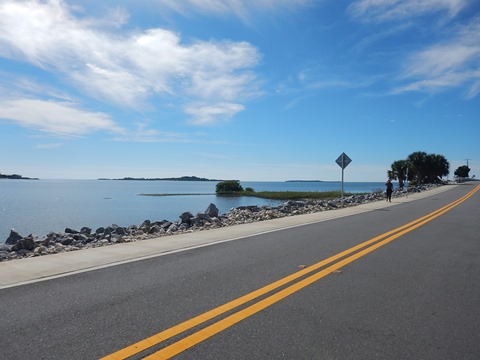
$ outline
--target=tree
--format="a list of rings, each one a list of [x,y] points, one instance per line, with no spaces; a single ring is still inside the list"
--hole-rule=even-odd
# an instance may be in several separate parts
[[[449,175],[449,169],[450,165],[446,158],[442,155],[436,154],[428,154],[427,157],[427,183],[434,183],[441,182],[441,178]]]
[[[216,188],[216,193],[219,194],[232,194],[240,192],[241,192],[245,191],[238,180],[226,180],[228,181],[224,181],[217,183]]]
[[[405,160],[396,160],[398,161],[394,161],[391,165],[391,170],[388,171],[388,178],[391,180],[398,180],[399,182],[399,186],[401,189],[404,185],[404,182],[406,179],[408,171],[408,162]]]
[[[469,176],[469,172],[471,169],[466,165],[464,165],[457,168],[454,173],[455,176],[461,178],[468,178]]]
[[[391,170],[388,171],[388,177],[391,179],[399,179],[399,185],[402,186],[404,180],[408,180],[413,184],[435,183],[440,182],[442,177],[449,175],[449,163],[443,155],[433,154],[427,154],[426,152],[419,151],[409,154],[406,160],[398,160],[393,162],[391,166]]]
[[[426,173],[425,165],[427,161],[427,153],[418,151],[420,152],[415,152],[411,154],[406,158],[409,164],[409,178],[408,180],[415,184],[421,184],[425,182],[425,171]]]

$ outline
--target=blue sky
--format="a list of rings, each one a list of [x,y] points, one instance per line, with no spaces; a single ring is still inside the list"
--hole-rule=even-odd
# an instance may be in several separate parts
[[[345,181],[383,181],[392,162],[417,151],[444,155],[450,161],[451,179],[456,168],[468,160],[472,175],[480,176],[480,2],[473,0],[251,0],[128,0],[42,1],[0,0],[0,173],[44,178],[79,179],[131,177],[172,177],[188,175],[248,181],[280,181],[292,179],[340,180],[341,170],[334,160],[344,151],[353,161],[345,170]]]

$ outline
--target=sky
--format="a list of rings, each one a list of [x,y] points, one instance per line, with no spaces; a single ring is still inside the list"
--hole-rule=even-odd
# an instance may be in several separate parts
[[[344,171],[345,181],[384,181],[392,163],[418,151],[445,156],[450,163],[450,180],[459,166],[469,164],[471,175],[480,176],[480,0],[201,0],[46,0],[42,1],[0,0],[0,173],[52,179],[85,179],[138,177],[155,178],[189,176],[247,181],[340,180],[342,171],[335,161],[343,151],[353,160]]]

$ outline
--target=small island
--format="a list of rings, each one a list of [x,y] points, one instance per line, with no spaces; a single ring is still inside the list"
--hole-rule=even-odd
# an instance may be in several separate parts
[[[139,178],[127,177],[119,179],[113,179],[101,178],[97,180],[117,180],[138,181],[213,181],[218,182],[223,180],[202,178],[194,176],[182,176],[182,177],[160,178]]]
[[[2,174],[0,172],[0,179],[12,179],[19,180],[17,179],[24,180],[38,180],[38,178],[33,178],[25,177],[21,175],[15,174],[10,175]]]

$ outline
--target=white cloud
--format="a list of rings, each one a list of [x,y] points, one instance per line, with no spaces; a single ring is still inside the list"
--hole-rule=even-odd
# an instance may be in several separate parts
[[[42,131],[61,136],[78,136],[97,131],[106,131],[116,133],[122,133],[125,131],[118,126],[111,120],[109,116],[103,113],[96,113],[80,110],[76,108],[75,104],[64,102],[45,101],[32,99],[19,99],[0,102],[0,119],[3,119],[14,122],[23,127]]]
[[[229,119],[239,112],[244,110],[244,106],[239,104],[233,103],[220,103],[216,104],[212,104],[208,105],[202,104],[190,105],[185,108],[185,112],[191,115],[192,119],[189,123],[196,125],[212,125],[217,123],[222,120]]]
[[[120,135],[113,138],[113,141],[126,142],[134,142],[151,143],[155,142],[170,143],[188,143],[197,141],[196,137],[200,135],[193,135],[185,133],[172,132],[166,131],[162,131],[155,129],[148,128],[148,124],[142,123],[136,123],[136,129]]]
[[[385,21],[396,20],[415,17],[438,11],[447,11],[449,17],[452,17],[467,6],[469,2],[468,0],[356,0],[348,8],[349,15],[362,20]]]
[[[450,24],[448,31],[440,25],[435,34],[445,32],[444,41],[427,45],[422,49],[415,52],[406,58],[400,80],[404,83],[393,89],[392,93],[396,94],[411,91],[421,91],[433,93],[451,88],[465,88],[464,96],[469,99],[476,97],[480,91],[480,40],[480,17],[476,16],[468,23],[460,27]],[[449,19],[454,19],[457,14],[468,7],[472,3],[466,0],[357,0],[348,7],[349,14],[360,20],[373,21],[397,21],[441,12],[446,13]]]
[[[480,37],[478,36],[480,29],[480,16],[468,24],[460,28],[453,32],[451,39],[441,44],[435,44],[423,50],[412,54],[405,65],[405,69],[402,75],[403,79],[409,81],[409,83],[394,90],[395,94],[407,91],[428,91],[433,92],[449,88],[458,87],[465,87],[465,98],[472,98],[478,95],[480,88]]]
[[[77,88],[93,97],[124,106],[138,109],[146,106],[145,102],[157,96],[170,98],[173,94],[181,103],[210,102],[228,102],[234,99],[238,101],[259,95],[257,80],[251,69],[258,64],[260,56],[256,48],[245,42],[229,42],[199,41],[188,44],[183,44],[180,36],[172,31],[158,28],[126,33],[119,32],[117,28],[126,21],[127,15],[121,11],[114,12],[110,20],[74,16],[82,9],[69,7],[63,0],[30,1],[1,1],[0,6],[0,56],[19,61],[24,61],[56,75],[61,81],[70,80]],[[213,7],[220,6],[220,2],[208,2]],[[235,7],[237,3],[232,2],[225,5]],[[194,122],[199,123],[205,122],[203,118]],[[105,29],[106,22],[111,27]]]

